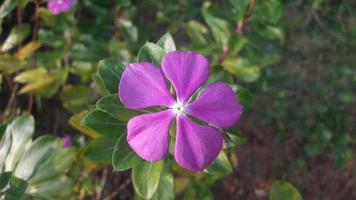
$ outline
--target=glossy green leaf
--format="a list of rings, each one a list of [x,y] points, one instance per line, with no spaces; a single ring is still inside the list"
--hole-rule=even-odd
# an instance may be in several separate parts
[[[156,191],[158,187],[160,179],[161,174],[164,166],[164,161],[153,162],[141,162],[134,166],[132,170],[132,179],[134,188],[138,195],[142,197],[143,198],[148,199],[152,197]]]
[[[123,134],[123,135],[119,137],[115,145],[115,148],[113,152],[112,159],[112,164],[114,169],[118,171],[123,171],[131,168],[141,161],[140,157],[136,154],[128,144],[127,141],[127,134]]]
[[[58,139],[53,136],[47,135],[43,136],[42,136],[35,141],[33,143],[29,148],[21,157],[21,158],[18,163],[14,172],[15,176],[25,180],[27,180],[34,174],[37,169],[38,166],[42,164],[47,159],[48,159],[51,154],[53,150],[61,144]]]
[[[140,49],[138,55],[138,61],[141,62],[145,61],[148,62],[152,63],[158,66],[160,66],[161,62],[162,59],[165,54],[165,51],[159,46],[155,44],[150,42],[146,42]]]
[[[121,122],[116,119],[112,117],[108,114],[99,110],[94,109],[84,118],[82,123],[104,137],[114,138],[116,139],[126,131],[126,123]],[[114,142],[115,144],[115,139]]]
[[[27,37],[30,32],[30,28],[29,24],[24,24],[16,26],[11,30],[11,31],[9,35],[6,39],[1,48],[1,52],[5,52],[16,46],[16,45],[20,43]]]
[[[13,171],[18,161],[25,150],[27,144],[30,142],[34,132],[34,119],[32,116],[28,115],[23,115],[19,117],[18,117],[12,122],[8,126],[5,132],[5,138],[7,134],[11,136],[12,142],[11,147],[8,152],[6,157],[5,166],[5,170],[8,171]]]
[[[175,198],[175,190],[174,179],[173,174],[171,169],[171,165],[169,161],[167,161],[164,166],[164,168],[160,177],[158,188],[155,193],[151,199],[154,200],[174,200]]]
[[[4,18],[5,17],[15,8],[19,1],[20,0],[6,0],[4,1],[3,1],[0,7],[0,19]]]
[[[166,53],[173,51],[177,50],[176,49],[176,46],[174,40],[172,36],[168,31],[167,33],[166,33],[158,40],[157,45],[161,47]]]
[[[144,113],[144,111],[141,111],[128,109],[121,103],[117,94],[113,94],[106,96],[97,101],[96,105],[97,109],[98,109],[121,121],[126,122],[134,116],[139,115]]]
[[[108,164],[112,162],[112,156],[115,146],[115,139],[111,138],[104,137],[97,139],[96,139],[91,142],[88,146],[86,146],[84,154],[84,158],[93,162],[93,163],[100,164]]]
[[[125,66],[125,65],[121,63],[116,59],[106,59],[100,61],[98,67],[97,75],[99,76],[102,82],[103,86],[111,93],[115,93],[119,92],[117,90],[120,78],[122,73]]]
[[[291,184],[287,182],[280,181],[277,181],[273,182],[271,190],[269,195],[269,199],[272,200],[301,200],[303,199],[298,190]]]
[[[105,83],[104,82],[101,78],[97,73],[93,74],[92,73],[92,78],[96,86],[96,87],[101,95],[104,96],[109,95],[110,93],[110,91],[105,87]]]

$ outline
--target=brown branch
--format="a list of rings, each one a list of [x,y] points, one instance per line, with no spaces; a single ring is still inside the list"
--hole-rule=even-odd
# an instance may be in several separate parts
[[[102,198],[103,191],[104,189],[106,184],[108,172],[108,170],[109,169],[105,168],[103,170],[101,181],[100,189],[97,194],[96,197],[97,200],[103,199]]]
[[[252,14],[254,10],[256,4],[256,0],[250,0],[249,3],[247,11],[242,20],[238,22],[236,27],[235,32],[239,33],[243,32],[244,28],[247,23],[249,18]]]

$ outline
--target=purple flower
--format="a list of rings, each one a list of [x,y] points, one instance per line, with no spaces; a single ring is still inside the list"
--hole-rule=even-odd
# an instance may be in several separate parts
[[[72,146],[72,139],[71,135],[66,134],[63,139],[64,139],[64,145],[62,145],[66,148]]]
[[[74,0],[49,0],[47,6],[49,10],[50,10],[53,15],[56,15],[62,12],[64,12],[69,11],[74,3]]]
[[[162,61],[162,69],[151,63],[144,62],[140,63],[134,63],[127,65],[122,75],[119,85],[119,97],[121,101],[127,108],[134,109],[142,109],[154,106],[161,106],[167,109],[158,112],[140,115],[129,120],[127,127],[127,139],[129,144],[136,153],[145,160],[153,162],[163,159],[168,152],[169,144],[169,130],[172,123],[176,118],[176,128],[175,149],[174,154],[176,162],[181,166],[192,171],[201,171],[207,167],[217,156],[222,149],[223,141],[222,135],[216,127],[223,128],[228,128],[233,127],[238,120],[243,110],[230,86],[224,83],[213,83],[207,86],[204,92],[192,102],[192,96],[208,79],[210,71],[209,63],[208,59],[203,56],[193,52],[183,52],[175,51],[165,55]],[[176,98],[170,93],[166,80],[167,78],[175,89]],[[208,125],[200,125],[189,118],[196,118],[208,123]]]

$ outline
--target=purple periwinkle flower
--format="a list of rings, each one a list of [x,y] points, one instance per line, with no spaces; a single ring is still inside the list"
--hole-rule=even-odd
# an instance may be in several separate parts
[[[166,108],[165,110],[136,116],[129,120],[127,127],[127,137],[128,143],[135,152],[145,160],[153,162],[163,159],[168,152],[169,144],[169,129],[175,119],[176,121],[176,132],[174,156],[176,161],[181,167],[198,172],[203,170],[217,157],[223,146],[223,139],[222,134],[217,127],[222,128],[229,128],[234,126],[238,120],[241,114],[243,109],[235,96],[234,92],[228,84],[219,82],[208,85],[205,90],[193,101],[192,96],[209,78],[210,68],[208,59],[203,56],[193,52],[184,52],[176,51],[166,54],[163,58],[162,63],[160,68],[151,63],[145,62],[128,64],[123,73],[119,85],[119,97],[121,101],[127,108],[134,109],[143,109],[149,107],[158,106]],[[176,98],[171,94],[166,79],[170,82],[175,90]],[[196,118],[207,123],[207,125],[201,125],[191,120],[191,118]]]
[[[71,146],[72,146],[72,139],[71,135],[66,134],[63,139],[64,140],[64,144],[63,147],[67,148]]]
[[[49,0],[47,6],[49,10],[50,10],[53,15],[56,15],[62,12],[66,12],[69,11],[74,3],[74,0]]]

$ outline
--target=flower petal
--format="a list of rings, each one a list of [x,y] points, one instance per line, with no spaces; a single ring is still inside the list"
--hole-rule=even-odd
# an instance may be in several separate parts
[[[185,115],[179,115],[177,121],[177,128],[175,150],[175,159],[178,164],[183,167],[192,171],[200,172],[204,169],[217,157],[219,153],[222,148],[223,142],[223,138],[217,129],[210,127],[197,124],[188,119]]]
[[[162,69],[164,74],[174,87],[179,101],[185,103],[198,88],[207,81],[210,72],[209,63],[208,59],[201,55],[193,52],[183,52],[175,51],[167,54],[163,57],[162,64]]]
[[[224,83],[214,83],[207,86],[205,90],[195,101],[190,104],[186,106],[186,112],[190,115],[222,128],[230,128],[236,124],[243,110],[243,108],[238,101],[233,91],[229,85]]]
[[[162,72],[159,68],[154,65],[150,63],[134,63],[128,65],[125,69],[121,77],[119,85],[119,97],[122,103],[127,107],[133,109],[140,109],[149,107],[154,106],[164,106],[169,107],[173,105],[175,101],[170,93]]]
[[[174,118],[174,115],[171,110],[165,110],[159,112],[147,114],[140,115],[133,118],[129,120],[127,127],[128,134],[127,139],[128,143],[135,152],[141,157],[145,160],[153,162],[163,159],[168,151],[169,141],[169,130],[171,123]]]

